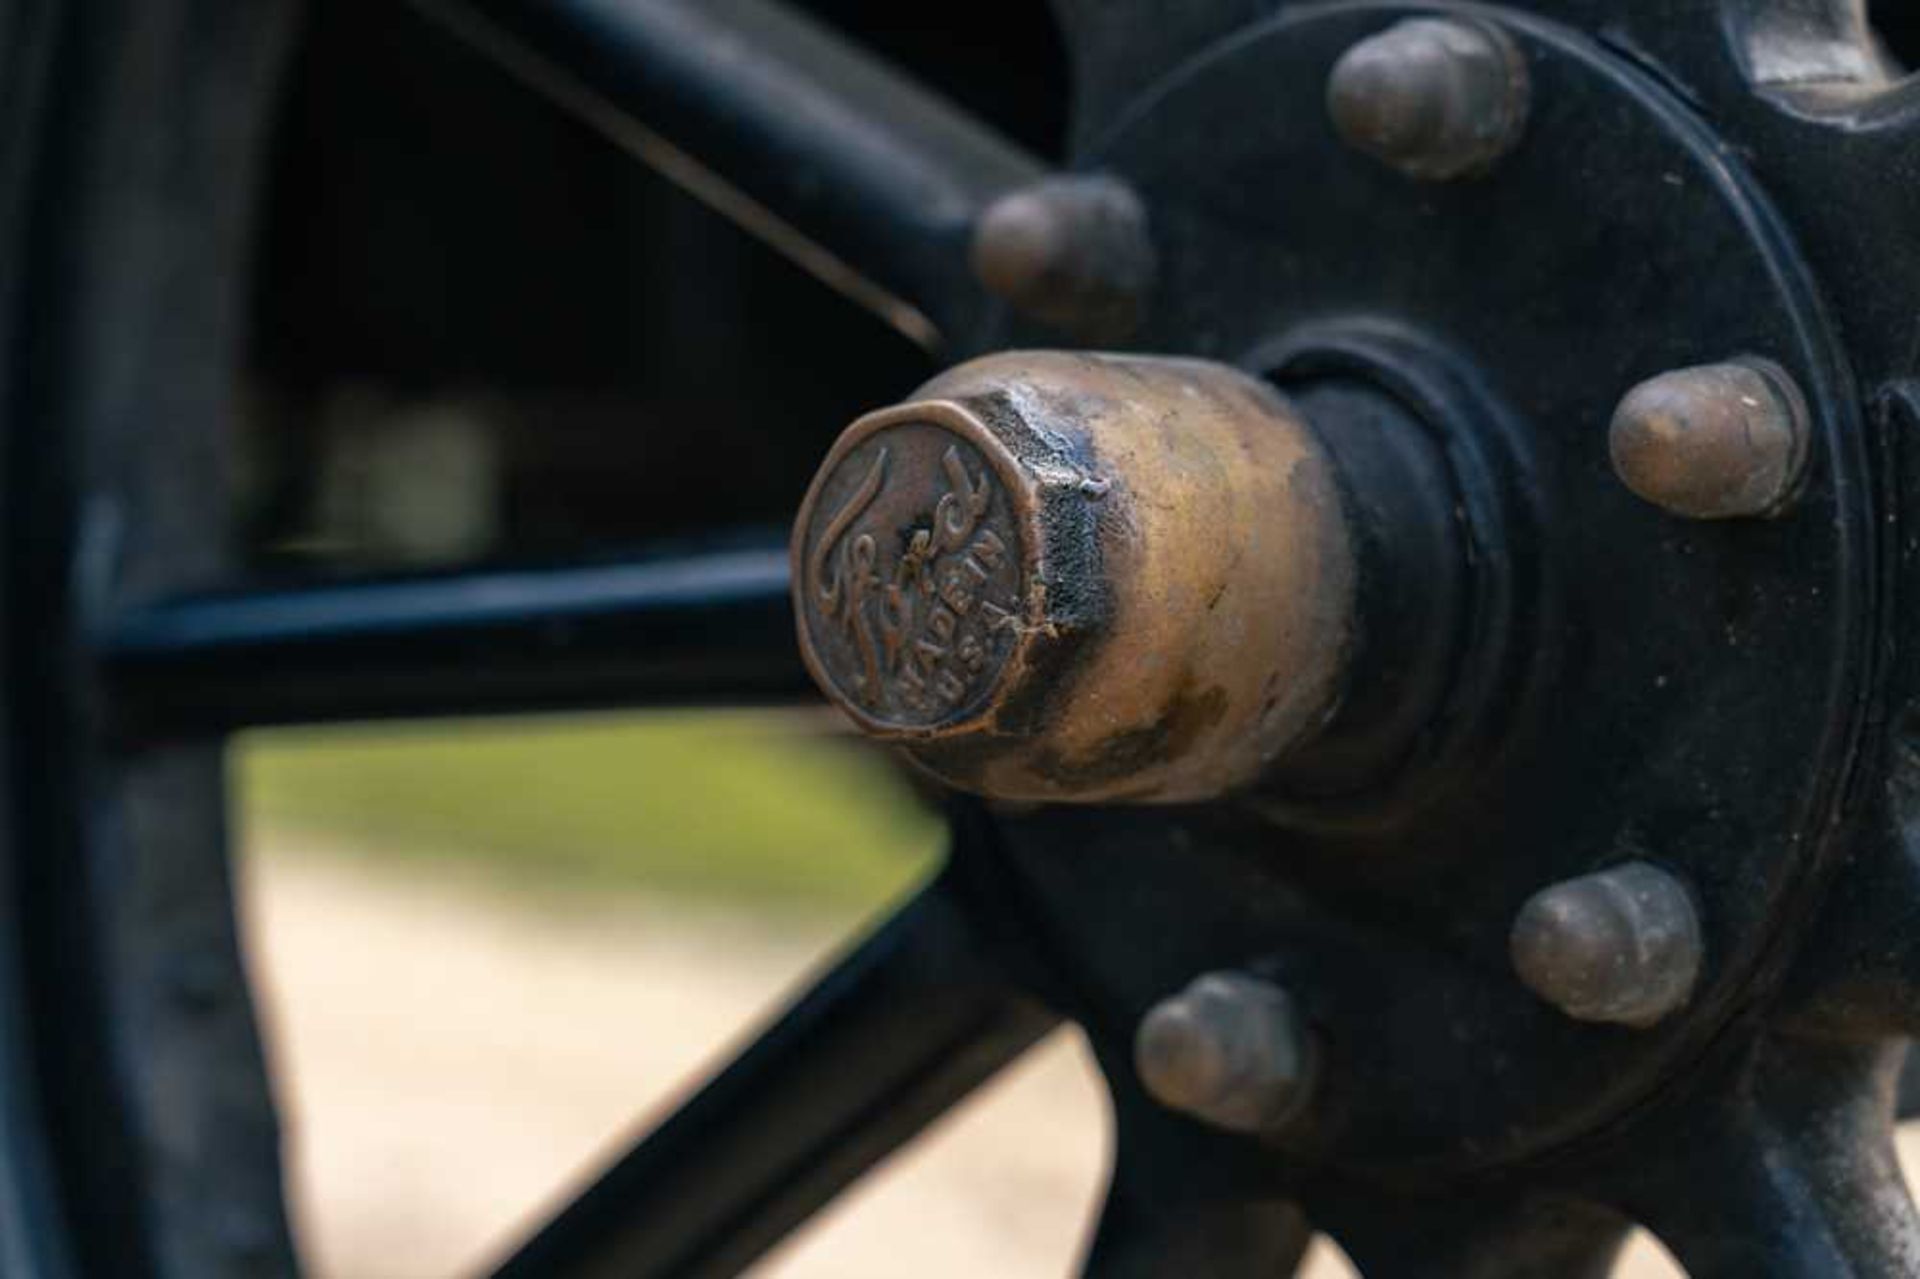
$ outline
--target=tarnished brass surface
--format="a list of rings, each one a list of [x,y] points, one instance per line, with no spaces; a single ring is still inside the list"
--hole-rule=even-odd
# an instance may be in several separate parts
[[[1187,802],[1242,787],[1321,726],[1338,698],[1354,603],[1354,555],[1331,462],[1304,422],[1274,390],[1226,366],[1197,361],[1038,352],[996,355],[958,367],[926,385],[914,401],[862,417],[835,444],[805,499],[793,537],[794,587],[803,655],[820,686],[868,734],[901,744],[921,765],[961,788],[1007,799]]]
[[[1410,18],[1358,43],[1339,59],[1329,80],[1327,98],[1330,117],[1342,140],[1416,179],[1449,180],[1483,173],[1519,142],[1527,121],[1530,91],[1526,60],[1509,37],[1493,23],[1447,18]]]
[[[1722,363],[1675,370],[1640,383],[1623,398],[1610,425],[1609,452],[1618,477],[1639,496],[1676,515],[1698,520],[1774,515],[1789,505],[1798,487],[1807,458],[1810,429],[1805,399],[1786,371],[1766,360],[1749,357]]]
[[[1006,194],[984,210],[976,223],[970,253],[973,270],[983,287],[1028,317],[1092,342],[1119,341],[1134,330],[1154,273],[1154,253],[1143,203],[1129,187],[1109,176],[1076,174],[1054,176]]]

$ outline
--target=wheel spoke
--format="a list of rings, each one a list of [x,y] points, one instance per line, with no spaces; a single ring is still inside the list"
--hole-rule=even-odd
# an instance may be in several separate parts
[[[985,951],[950,870],[808,990],[730,1066],[603,1175],[502,1267],[502,1278],[569,1279],[574,1276],[735,1275],[828,1200],[1030,1046],[1055,1023],[1052,1016],[1013,992]]]
[[[1224,1197],[1204,1203],[1182,1199],[1165,1204],[1128,1191],[1122,1183],[1131,1176],[1123,1170],[1117,1175],[1081,1273],[1092,1279],[1179,1279],[1200,1275],[1229,1279],[1274,1279],[1293,1274],[1313,1235],[1297,1207],[1282,1199]]]
[[[98,641],[122,728],[132,736],[187,735],[254,725],[391,717],[514,712],[586,706],[791,700],[805,697],[810,689],[793,640],[785,548],[763,541],[723,550],[662,552],[621,562],[559,568],[365,580],[178,598],[133,610],[107,625]]]
[[[1313,1236],[1300,1207],[1289,1201],[1274,1174],[1270,1152],[1251,1140],[1212,1129],[1167,1109],[1142,1092],[1130,1062],[1109,1057],[1103,1050],[1102,1066],[1112,1092],[1115,1115],[1115,1161],[1103,1207],[1081,1270],[1092,1279],[1176,1279],[1199,1274],[1227,1279],[1273,1279],[1293,1273]]]
[[[1784,997],[1781,1025],[1820,1037],[1859,1040],[1920,1034],[1920,821],[1916,821],[1915,799],[1920,796],[1920,762],[1905,743],[1899,751],[1892,809],[1868,815],[1865,831],[1856,839],[1847,865],[1831,889],[1798,956]]]
[[[1088,1026],[1114,1106],[1114,1161],[1104,1202],[1080,1269],[1090,1279],[1181,1279],[1194,1274],[1224,1279],[1275,1279],[1295,1273],[1314,1233],[1299,1205],[1291,1199],[1284,1168],[1265,1144],[1243,1135],[1216,1129],[1166,1107],[1145,1093],[1131,1058],[1132,1034],[1090,1011],[1085,975],[1068,979],[1066,1000]],[[1048,945],[1057,947],[1063,939],[1054,934]],[[1070,971],[1056,958],[1055,968]]]
[[[1906,1051],[1896,1093],[1896,1117],[1903,1121],[1920,1117],[1920,1052],[1916,1052],[1912,1041],[1907,1041]]]
[[[1627,1224],[1615,1214],[1584,1204],[1547,1199],[1475,1201],[1459,1198],[1431,1204],[1399,1200],[1386,1209],[1377,1196],[1316,1208],[1316,1218],[1334,1234],[1365,1279],[1526,1279],[1549,1275],[1559,1279],[1607,1279],[1626,1236]]]
[[[962,342],[978,328],[987,303],[968,267],[969,234],[976,214],[992,199],[1039,176],[1040,164],[960,112],[802,16],[763,0],[414,0],[419,7],[544,93],[743,226],[925,345]]]
[[[1664,1128],[1659,1149],[1627,1156],[1618,1178],[1630,1187],[1628,1208],[1663,1240],[1693,1279],[1721,1279],[1762,1274],[1789,1279],[1856,1279],[1910,1273],[1912,1257],[1920,1254],[1920,1224],[1899,1169],[1892,1137],[1892,1095],[1901,1045],[1863,1046],[1775,1038],[1765,1041],[1742,1086],[1724,1089],[1708,1112]]]

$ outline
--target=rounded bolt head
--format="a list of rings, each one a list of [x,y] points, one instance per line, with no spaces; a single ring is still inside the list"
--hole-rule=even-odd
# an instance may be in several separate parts
[[[1051,177],[1001,197],[986,208],[976,222],[971,249],[973,271],[983,287],[1027,317],[1091,341],[1118,341],[1136,328],[1155,264],[1144,207],[1131,189],[1118,180],[1096,174]]]
[[[1246,973],[1208,973],[1151,1009],[1137,1028],[1134,1050],[1136,1071],[1148,1093],[1164,1105],[1226,1130],[1252,1133],[1270,1130],[1292,1118],[1304,1098],[1310,1070],[1310,1042],[1291,999],[1281,988]]]
[[[1548,887],[1531,898],[1517,915],[1510,937],[1511,959],[1520,978],[1536,994],[1576,1020],[1644,1028],[1685,1006],[1698,979],[1703,957],[1702,934],[1690,893],[1673,875],[1649,863],[1633,862]]]
[[[1523,55],[1506,35],[1491,24],[1455,19],[1422,18],[1406,20],[1353,46],[1336,62],[1327,87],[1328,108],[1336,131],[1345,143],[1417,179],[1448,180],[1484,172],[1516,144],[1524,131],[1529,99],[1529,80]]]
[[[1610,424],[1609,447],[1614,472],[1633,493],[1673,514],[1694,520],[1768,516],[1783,510],[1797,493],[1809,449],[1810,428],[1806,401],[1788,373],[1770,362],[1749,358],[1667,372],[1639,384],[1623,398]]]

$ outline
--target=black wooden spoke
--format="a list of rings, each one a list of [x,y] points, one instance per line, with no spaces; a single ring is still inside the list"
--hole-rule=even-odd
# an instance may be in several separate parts
[[[1180,1279],[1202,1275],[1226,1279],[1276,1279],[1293,1274],[1313,1235],[1298,1207],[1279,1197],[1226,1194],[1204,1197],[1156,1195],[1143,1189],[1133,1165],[1118,1167],[1082,1270],[1089,1279]]]
[[[96,640],[126,733],[180,735],[259,725],[428,715],[502,713],[596,706],[762,702],[804,699],[811,692],[793,640],[785,546],[763,539],[720,549],[666,550],[622,561],[564,567],[350,581],[184,597],[155,603],[109,620]]]
[[[1790,1014],[1781,1023],[1818,1037],[1867,1042],[1882,1038],[1906,1039],[1920,1031],[1920,828],[1914,813],[1920,764],[1907,743],[1897,752],[1897,784],[1889,788],[1890,808],[1873,816],[1856,845],[1846,873],[1836,882],[1797,960],[1785,1005]],[[1896,1114],[1903,1119],[1920,1116],[1920,1054],[1908,1049],[1895,1096]]]
[[[951,870],[839,962],[717,1077],[604,1174],[501,1268],[502,1279],[735,1275],[849,1184],[1030,1046],[1055,1023],[1052,1015],[1012,991],[985,949]]]
[[[819,276],[874,309],[923,345],[962,340],[977,329],[986,303],[966,260],[974,217],[991,199],[1040,175],[1039,163],[931,94],[802,16],[761,0],[417,0],[416,4],[554,100]]]
[[[1368,1279],[1608,1279],[1629,1227],[1619,1215],[1587,1204],[1549,1199],[1501,1198],[1430,1203],[1399,1201],[1387,1205],[1377,1196],[1316,1209],[1316,1218],[1345,1245],[1351,1262]]]
[[[1203,1205],[1187,1204],[1166,1208],[1129,1199],[1108,1201],[1082,1273],[1092,1279],[1180,1279],[1201,1274],[1226,1279],[1277,1279],[1294,1273],[1312,1235],[1296,1207],[1281,1200],[1222,1201]]]
[[[1900,1173],[1892,1136],[1891,1109],[1901,1046],[1822,1043],[1775,1037],[1763,1042],[1739,1087],[1721,1089],[1711,1109],[1668,1128],[1669,1148],[1637,1152],[1618,1175],[1633,1182],[1628,1207],[1664,1241],[1693,1279],[1724,1279],[1761,1274],[1789,1279],[1855,1279],[1911,1273],[1912,1258],[1920,1254],[1920,1221]]]
[[[1277,1187],[1269,1154],[1254,1141],[1217,1131],[1158,1105],[1142,1092],[1127,1061],[1113,1057],[1110,1044],[1101,1058],[1114,1098],[1115,1156],[1105,1200],[1083,1264],[1083,1273],[1095,1279],[1178,1279],[1199,1274],[1227,1279],[1275,1279],[1293,1273],[1313,1236],[1302,1210]]]

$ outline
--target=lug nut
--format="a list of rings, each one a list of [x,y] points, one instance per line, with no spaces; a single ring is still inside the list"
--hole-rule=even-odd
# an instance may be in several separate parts
[[[1620,403],[1609,429],[1610,456],[1615,473],[1636,495],[1676,515],[1699,520],[1776,514],[1791,502],[1805,467],[1810,433],[1805,399],[1786,371],[1767,361],[1749,358],[1667,372],[1635,386]]]
[[[1535,993],[1576,1020],[1647,1028],[1683,1006],[1689,999],[1702,965],[1703,940],[1696,912],[1688,890],[1670,873],[1645,862],[1634,862],[1548,887],[1529,900],[1518,914],[1510,936],[1511,959],[1522,981]]]
[[[1144,208],[1135,193],[1121,181],[1095,174],[1051,177],[997,199],[977,220],[972,245],[973,269],[982,286],[1026,316],[1091,341],[1119,341],[1136,327],[1153,272],[1154,258]]]
[[[1530,86],[1524,57],[1506,34],[1488,23],[1456,19],[1408,19],[1351,47],[1336,63],[1328,84],[1328,106],[1336,132],[1347,144],[1419,180],[1446,180],[1483,172],[1516,144],[1525,129]]]
[[[1134,1049],[1136,1070],[1146,1091],[1164,1105],[1225,1129],[1249,1133],[1271,1130],[1293,1116],[1305,1096],[1310,1064],[1310,1042],[1290,997],[1277,986],[1247,974],[1224,972],[1202,975],[1182,991],[1152,1007],[1138,1027]]]

